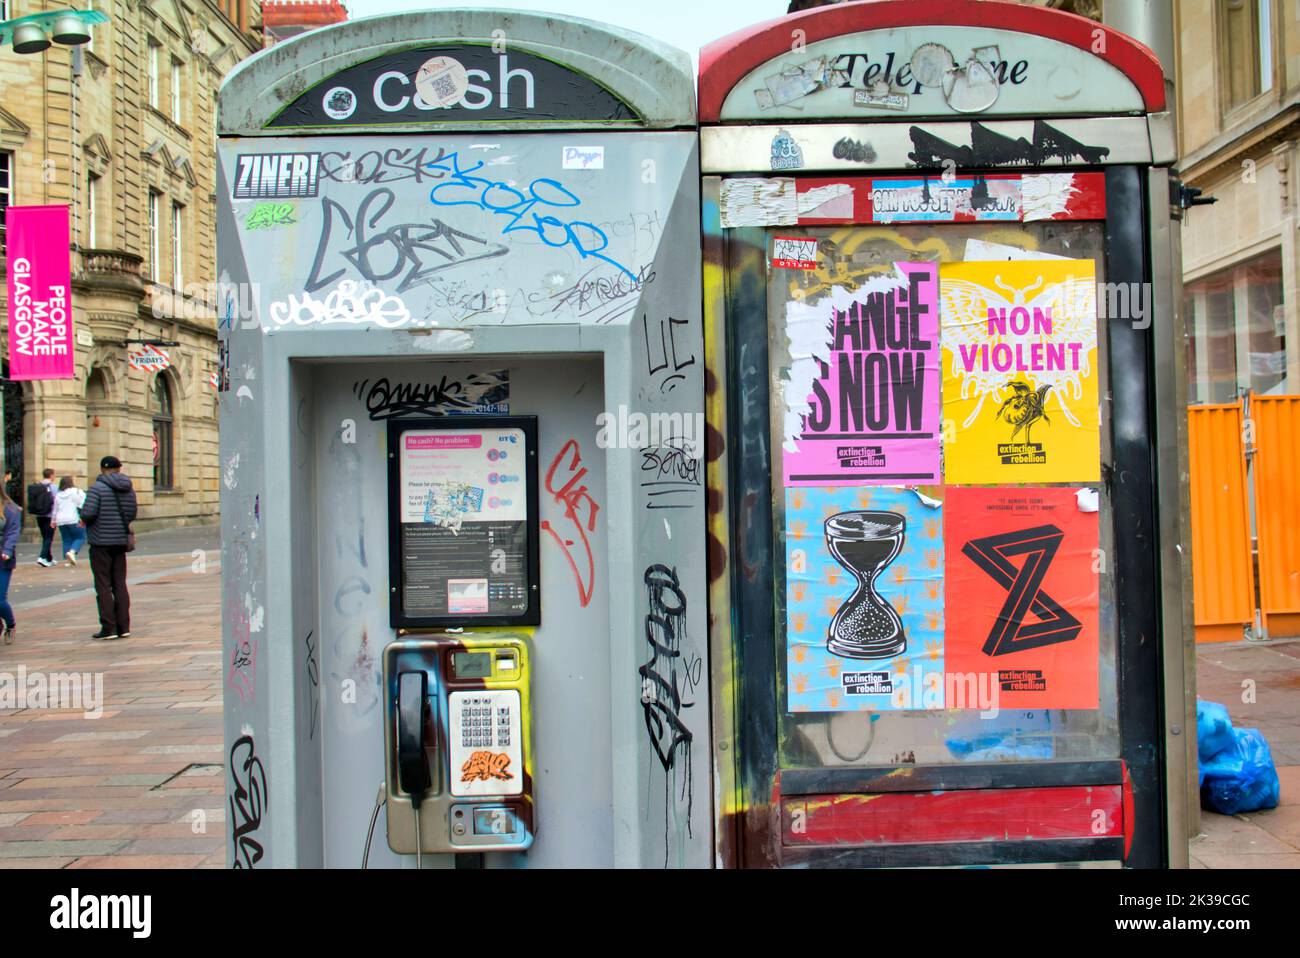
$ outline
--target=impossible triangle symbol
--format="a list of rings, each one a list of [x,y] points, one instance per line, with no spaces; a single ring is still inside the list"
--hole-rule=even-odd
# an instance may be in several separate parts
[[[1042,590],[1042,582],[1064,538],[1064,533],[1052,524],[970,540],[961,551],[1008,593],[983,648],[984,654],[995,656],[1073,640],[1081,631],[1082,623]],[[1017,556],[1024,557],[1019,569],[1010,559]],[[1037,618],[1036,622],[1025,622],[1030,611]]]

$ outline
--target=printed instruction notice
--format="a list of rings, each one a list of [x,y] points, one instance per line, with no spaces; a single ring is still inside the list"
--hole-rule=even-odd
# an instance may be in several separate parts
[[[408,430],[401,436],[400,471],[403,587],[402,606],[409,616],[450,616],[513,615],[525,611],[529,606],[526,443],[525,433],[519,428]]]

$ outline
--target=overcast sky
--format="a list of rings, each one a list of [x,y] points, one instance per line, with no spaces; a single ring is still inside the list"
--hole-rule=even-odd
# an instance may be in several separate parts
[[[445,7],[476,8],[506,8],[564,14],[608,23],[651,36],[685,50],[698,62],[698,48],[717,38],[756,23],[784,16],[789,0],[648,0],[631,3],[621,0],[488,0],[451,0],[443,5],[417,0],[342,0],[352,19],[379,14]]]

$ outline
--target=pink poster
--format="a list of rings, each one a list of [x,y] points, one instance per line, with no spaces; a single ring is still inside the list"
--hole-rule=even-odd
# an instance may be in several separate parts
[[[70,296],[70,239],[68,206],[63,205],[9,207],[6,212],[6,243],[8,294],[8,341],[9,377],[14,380],[70,379],[74,377],[74,358]]]
[[[854,289],[834,285],[828,295],[806,302],[787,303],[786,328],[791,360],[789,379],[782,384],[785,401],[783,476],[785,486],[920,485],[940,482],[940,398],[937,265],[929,262],[900,262],[888,273],[867,279]]]

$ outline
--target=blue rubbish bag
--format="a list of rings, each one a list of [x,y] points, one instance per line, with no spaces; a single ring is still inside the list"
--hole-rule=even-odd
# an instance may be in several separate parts
[[[1226,707],[1220,704],[1198,699],[1197,708],[1198,752],[1202,763],[1220,752],[1234,748],[1235,744],[1234,730]]]
[[[1279,804],[1280,784],[1268,744],[1258,729],[1233,729],[1223,706],[1213,703],[1198,701],[1198,747],[1202,806],[1222,814],[1234,814],[1272,808]]]

